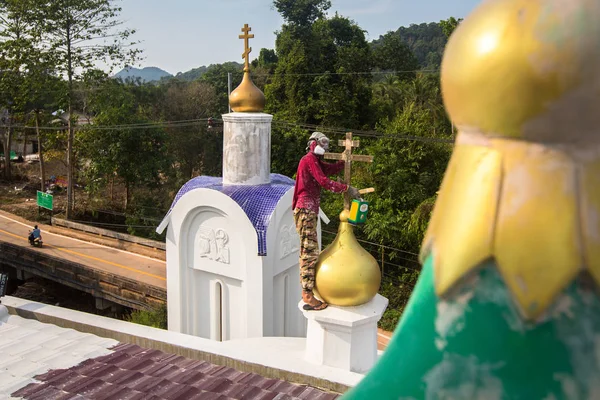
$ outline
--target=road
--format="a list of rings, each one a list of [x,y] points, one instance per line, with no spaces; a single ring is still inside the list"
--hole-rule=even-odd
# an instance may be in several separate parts
[[[33,250],[78,263],[106,272],[136,280],[143,283],[161,288],[166,288],[166,266],[164,261],[159,260],[130,252],[84,241],[48,232],[46,225],[38,224],[42,234],[43,248],[31,247],[27,242],[28,232],[33,228],[23,220],[10,214],[0,211],[0,240],[23,246],[28,246]]]
[[[164,261],[126,251],[84,241],[53,233],[48,233],[46,225],[38,224],[42,234],[43,248],[32,247],[28,243],[27,239],[29,231],[34,227],[31,223],[6,212],[0,211],[0,240],[23,246],[27,246],[35,251],[39,251],[63,259],[75,262],[117,275],[124,276],[147,284],[166,289],[166,265]],[[378,329],[378,349],[382,350],[386,348],[392,333]]]

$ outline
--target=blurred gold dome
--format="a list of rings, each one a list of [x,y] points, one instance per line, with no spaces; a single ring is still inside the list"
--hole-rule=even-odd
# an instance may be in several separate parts
[[[596,130],[600,121],[597,102],[600,94],[600,2],[596,0],[489,0],[483,2],[456,30],[447,44],[442,65],[442,88],[445,106],[455,125],[464,132],[475,128],[485,135],[509,137],[542,142],[561,142],[577,140]]]

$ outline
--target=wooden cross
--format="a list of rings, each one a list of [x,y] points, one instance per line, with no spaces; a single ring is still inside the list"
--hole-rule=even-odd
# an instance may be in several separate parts
[[[332,160],[341,160],[345,161],[344,178],[344,183],[350,185],[351,179],[351,166],[353,161],[364,162],[373,162],[373,156],[365,155],[352,155],[352,148],[358,148],[360,143],[358,140],[353,140],[351,132],[346,132],[346,140],[338,140],[338,146],[345,146],[345,149],[343,153],[325,153],[324,158]],[[351,200],[349,194],[345,192],[344,197],[344,209],[349,211]],[[361,194],[373,191],[374,190],[369,189],[367,190],[361,191]]]
[[[248,33],[252,30],[251,29],[248,25],[249,24],[245,24],[243,28],[241,29],[244,33],[243,35],[239,35],[239,39],[244,39],[244,53],[242,54],[242,58],[245,59],[245,66],[244,71],[248,71],[249,69],[249,55],[252,50],[252,49],[249,45],[249,39],[254,38],[254,34],[250,34]]]

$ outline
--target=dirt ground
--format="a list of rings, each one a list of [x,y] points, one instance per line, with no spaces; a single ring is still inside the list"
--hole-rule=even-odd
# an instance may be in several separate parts
[[[22,163],[11,163],[11,172],[13,179],[10,181],[5,180],[3,174],[4,170],[0,170],[0,209],[13,213],[27,219],[34,220],[44,220],[50,217],[50,212],[46,210],[42,209],[38,217],[38,209],[36,200],[37,196],[37,191],[41,189],[41,183],[39,167],[39,162],[24,162]],[[53,204],[55,215],[64,211],[66,200],[66,190],[54,193]],[[62,163],[55,162],[46,164],[46,177],[55,176],[60,176],[64,173],[66,173],[66,169]]]
[[[11,163],[12,181],[4,180],[3,169],[0,169],[0,209],[15,214],[31,221],[48,222],[52,216],[64,217],[66,210],[66,186],[61,186],[59,182],[53,193],[53,211],[37,207],[37,191],[41,190],[41,177],[39,161],[30,162]],[[52,176],[62,178],[66,183],[67,169],[62,161],[53,161],[45,164],[47,182]],[[76,186],[74,190],[74,196],[75,212],[84,212],[89,202],[89,197],[83,188]]]

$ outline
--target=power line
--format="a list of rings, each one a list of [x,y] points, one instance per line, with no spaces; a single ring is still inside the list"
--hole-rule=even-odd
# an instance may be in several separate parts
[[[274,73],[268,74],[252,74],[252,76],[260,77],[267,76],[267,77],[274,76],[313,76],[336,75],[393,75],[405,73],[440,73],[440,70],[396,70],[394,71],[373,71],[351,72],[332,72],[310,73],[288,73],[278,74]]]
[[[360,239],[356,239],[360,242],[361,242],[379,247],[382,247],[391,250],[406,254],[412,255],[417,257],[419,256],[418,254],[396,248],[391,247],[368,241]],[[333,235],[337,235],[337,233],[335,232],[330,231],[322,229],[322,233],[323,232]]]
[[[156,128],[169,128],[190,127],[203,124],[207,122],[209,118],[200,118],[202,119],[175,121],[154,122],[114,125],[95,125],[93,124],[77,125],[73,128],[76,130],[89,129],[98,130],[123,130],[125,129],[130,130]],[[40,130],[49,131],[58,131],[67,129],[67,125],[63,126],[42,126],[38,128]],[[37,127],[27,126],[17,126],[13,125],[12,129],[26,129],[35,130]],[[6,125],[2,125],[2,127],[6,127]]]
[[[385,133],[374,131],[357,130],[348,128],[328,127],[312,124],[295,123],[281,120],[273,120],[272,123],[279,126],[289,126],[309,130],[317,130],[337,134],[344,134],[351,131],[355,136],[373,138],[383,138],[396,140],[415,141],[434,143],[443,143],[450,144],[455,143],[453,139],[436,138],[417,136],[400,133]],[[88,129],[108,131],[125,129],[130,130],[156,128],[177,128],[198,126],[208,121],[209,117],[191,120],[169,121],[141,123],[114,125],[81,125],[75,126],[75,130]],[[54,131],[66,129],[66,126],[54,127],[43,126],[38,129],[45,131]],[[35,127],[25,126],[13,126],[13,128],[22,129],[36,129]],[[223,122],[222,119],[212,118],[216,122]],[[219,129],[217,127],[212,129]]]
[[[388,138],[396,140],[422,141],[426,142],[443,143],[454,143],[454,139],[432,138],[424,137],[398,133],[385,133],[373,131],[358,130],[347,128],[326,127],[313,124],[308,124],[296,123],[279,120],[273,120],[273,124],[283,126],[291,126],[309,130],[317,130],[330,133],[340,134],[344,134],[347,132],[351,132],[356,136],[362,137],[383,138]]]

